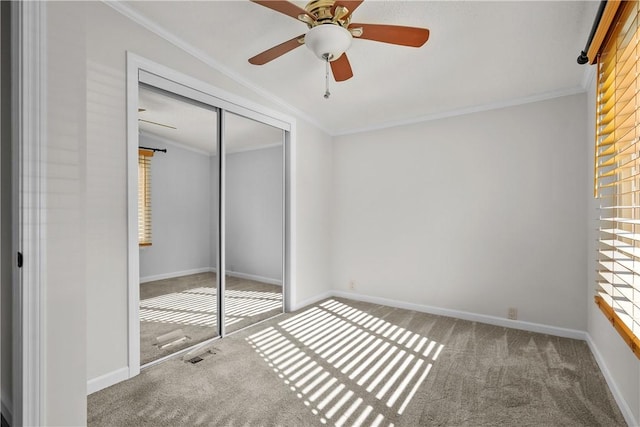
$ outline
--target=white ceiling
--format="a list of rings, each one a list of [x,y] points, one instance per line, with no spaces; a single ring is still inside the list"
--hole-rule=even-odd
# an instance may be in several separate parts
[[[421,48],[410,48],[356,39],[347,52],[355,77],[345,82],[331,84],[331,99],[324,99],[324,64],[305,47],[301,47],[263,66],[250,65],[247,60],[260,52],[307,31],[303,23],[248,1],[162,1],[124,2],[128,6],[221,64],[233,75],[265,91],[312,119],[331,134],[345,133],[490,105],[499,105],[523,99],[580,91],[587,66],[579,66],[575,59],[585,44],[599,1],[498,1],[386,1],[367,0],[355,11],[353,21],[425,27],[430,29],[430,40]],[[295,1],[297,5],[304,7],[305,2]]]

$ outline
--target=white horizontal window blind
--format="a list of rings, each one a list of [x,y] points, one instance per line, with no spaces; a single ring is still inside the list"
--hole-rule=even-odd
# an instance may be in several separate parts
[[[149,246],[152,244],[151,211],[151,159],[154,155],[153,150],[139,149],[138,166],[138,238],[140,246]]]
[[[638,78],[640,53],[638,23],[638,2],[633,1],[620,7],[612,23],[598,58],[596,122],[595,180],[594,191],[600,203],[600,215],[596,303],[638,357],[640,356],[640,255],[640,82]]]

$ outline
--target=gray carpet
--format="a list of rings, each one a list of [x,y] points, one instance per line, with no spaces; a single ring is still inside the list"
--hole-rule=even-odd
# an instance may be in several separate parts
[[[217,336],[216,273],[200,273],[180,277],[144,283],[140,285],[140,359],[142,365],[161,358],[175,352]],[[227,276],[226,281],[226,322],[227,332],[232,332],[278,314],[282,312],[282,290],[280,286]],[[165,348],[158,348],[156,338],[179,329],[190,339],[182,343]]]
[[[323,425],[354,426],[615,426],[626,425],[585,342],[510,329],[343,299],[330,299],[295,313],[284,314],[215,342],[215,351],[196,365],[173,359],[145,370],[137,377],[91,395],[88,399],[88,425],[93,426],[319,426]]]

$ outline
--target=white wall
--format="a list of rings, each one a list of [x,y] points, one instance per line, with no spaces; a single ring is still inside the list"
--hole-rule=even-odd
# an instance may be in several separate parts
[[[49,172],[47,202],[51,209],[47,224],[47,253],[50,269],[47,276],[47,299],[44,311],[47,315],[47,380],[45,425],[80,425],[86,422],[86,381],[109,378],[127,368],[127,243],[125,55],[128,50],[226,90],[272,108],[280,108],[126,18],[103,3],[49,2],[47,7],[49,139],[48,150]],[[331,138],[323,132],[299,120],[293,169],[297,179],[295,201],[297,232],[294,270],[299,289],[292,304],[328,291],[329,219],[331,167]]]
[[[293,303],[293,308],[300,307],[322,295],[327,293],[331,287],[331,273],[329,268],[331,252],[331,218],[332,212],[333,146],[331,137],[304,122],[298,122],[298,137],[295,156],[297,202],[295,208],[295,219],[297,231],[296,240],[296,278],[297,288]]]
[[[210,262],[215,255],[215,241],[212,234],[212,217],[217,217],[212,200],[213,192],[217,185],[217,170],[211,170],[212,161],[209,155],[186,149],[142,134],[139,145],[157,148],[167,148],[167,153],[157,152],[151,159],[152,246],[140,248],[140,281],[146,281],[209,270],[216,265]]]
[[[588,236],[587,255],[588,264],[587,297],[588,324],[587,330],[603,371],[608,372],[611,388],[617,390],[624,402],[618,402],[621,407],[631,413],[635,420],[635,426],[640,420],[640,362],[608,321],[594,302],[593,298],[596,286],[596,255],[599,223],[598,200],[593,197],[593,186],[588,186],[587,191],[587,207],[588,217],[587,232]],[[585,140],[586,149],[589,154],[586,166],[589,184],[593,182],[594,164],[596,84],[593,78],[588,85],[587,116],[587,136]]]
[[[88,91],[100,107],[100,115],[95,118],[104,122],[105,127],[87,134],[88,143],[92,146],[103,147],[105,157],[95,157],[102,163],[99,168],[91,169],[91,178],[109,183],[96,190],[100,197],[92,202],[101,204],[95,208],[91,215],[104,219],[88,243],[90,253],[96,253],[89,260],[88,277],[92,277],[88,290],[87,321],[89,332],[88,356],[88,379],[94,379],[127,366],[127,277],[126,216],[125,53],[128,50],[226,90],[273,108],[269,101],[261,98],[193,57],[139,26],[104,4],[89,2],[85,4],[87,12],[86,26],[88,81]],[[322,133],[311,127],[299,126],[298,139],[300,145]],[[75,3],[53,3],[48,6],[52,9],[75,9]],[[313,238],[298,248],[299,251],[315,245]],[[311,230],[311,236],[322,234],[327,230]],[[298,262],[304,262],[305,254],[297,254]],[[62,19],[57,25],[50,25],[57,28],[67,25]],[[304,274],[304,267],[298,266],[297,272]],[[317,196],[307,196],[307,204]],[[313,177],[314,182],[324,177]],[[325,281],[324,290],[330,286]]]
[[[522,320],[579,329],[587,328],[637,418],[638,410],[638,362],[607,328],[584,288],[591,267],[586,260],[588,222],[584,198],[589,189],[590,152],[584,115],[585,95],[576,96],[336,139],[335,145],[327,134],[299,120],[296,149],[293,159],[296,200],[295,307],[334,288],[343,290],[353,278],[360,293],[504,317],[507,306],[518,306]],[[125,53],[126,49],[267,106],[275,106],[101,3],[47,3],[49,128],[47,202],[50,207],[47,228],[47,353],[46,425],[79,425],[86,422],[85,380],[106,376],[127,366],[127,293],[125,79]],[[470,298],[456,298],[462,292]]]
[[[226,234],[225,238],[226,246],[226,267],[228,271],[268,279],[272,282],[281,282],[282,278],[283,192],[283,151],[282,146],[273,147],[235,153],[226,155],[226,197],[225,206]]]
[[[45,331],[44,425],[82,425],[86,418],[86,360],[88,337],[97,333],[96,340],[109,340],[110,328],[92,332],[87,325],[87,304],[88,290],[94,286],[109,287],[117,283],[111,278],[115,271],[110,269],[109,260],[113,246],[108,237],[118,238],[119,233],[111,227],[110,215],[118,206],[109,206],[109,198],[124,182],[123,178],[106,176],[118,158],[117,138],[113,139],[114,130],[109,126],[110,112],[116,110],[115,105],[111,111],[96,100],[100,97],[88,90],[87,82],[90,72],[87,68],[87,38],[78,36],[85,33],[84,4],[73,6],[47,4],[47,142],[43,150],[46,174],[43,199],[44,203],[45,233],[41,238],[45,248],[44,273],[41,279],[45,297],[43,310]],[[94,315],[112,316],[108,300],[94,306]],[[97,143],[87,134],[102,134],[104,139]],[[94,88],[101,92],[108,86],[109,80]]]
[[[0,342],[0,413],[10,421],[12,408],[12,372],[12,271],[13,265],[11,213],[12,208],[11,201],[12,193],[11,164],[11,129],[10,64],[10,48],[9,39],[10,31],[9,2],[1,2],[0,7],[0,133],[0,197],[0,334],[2,338]]]
[[[586,170],[585,94],[378,131],[334,138],[333,175],[332,277],[335,290],[348,290],[349,281],[355,281],[356,292],[366,295],[504,318],[509,307],[517,307],[520,320],[578,330],[586,330],[586,295],[587,265],[585,257],[587,219],[584,202],[588,182]]]
[[[593,269],[586,256],[588,222],[584,198],[588,191],[591,150],[585,122],[584,94],[537,103],[335,139],[303,121],[298,121],[296,151],[293,156],[296,205],[295,277],[298,287],[293,303],[294,307],[336,288],[342,291],[352,279],[360,293],[503,317],[508,306],[517,306],[522,320],[579,329],[587,328],[624,396],[638,419],[638,362],[610,331],[591,301],[592,280],[586,274]],[[101,3],[47,3],[49,128],[47,202],[50,207],[47,219],[47,354],[46,425],[79,425],[86,422],[85,380],[106,376],[127,366],[127,293],[125,79],[125,50],[129,50],[271,108],[275,106]]]

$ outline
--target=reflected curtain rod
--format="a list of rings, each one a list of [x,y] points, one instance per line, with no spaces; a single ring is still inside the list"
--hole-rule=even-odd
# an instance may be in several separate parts
[[[149,147],[139,146],[139,149],[143,149],[150,150],[154,152],[160,152],[167,153],[167,149],[161,149]]]
[[[607,3],[607,0],[601,0],[600,4],[593,23],[589,37],[584,50],[580,54],[577,59],[577,63],[581,65],[587,64],[589,61],[587,54],[596,32],[598,26],[602,17],[605,7]]]

